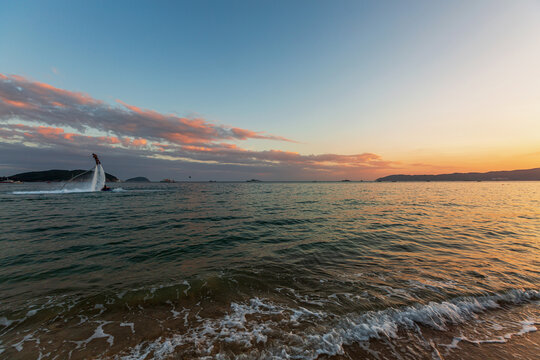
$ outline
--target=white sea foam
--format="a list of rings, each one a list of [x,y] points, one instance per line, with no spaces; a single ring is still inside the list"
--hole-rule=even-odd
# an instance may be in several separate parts
[[[131,322],[129,323],[123,322],[119,324],[121,325],[119,326],[124,327],[130,327],[132,333],[135,333],[134,325],[135,324]]]
[[[38,312],[38,309],[31,309],[33,310],[29,310],[26,314],[26,317],[30,317],[34,315]]]
[[[221,354],[215,354],[218,344],[234,344],[244,349],[245,358],[291,358],[314,359],[323,354],[331,355],[344,353],[344,345],[359,344],[374,339],[396,338],[400,329],[416,330],[420,324],[444,331],[449,324],[463,323],[477,317],[479,313],[500,307],[504,304],[520,304],[526,302],[534,303],[540,300],[540,292],[536,291],[513,290],[506,293],[490,296],[467,297],[441,302],[437,302],[394,309],[337,315],[315,307],[306,308],[298,302],[292,306],[273,302],[266,299],[254,298],[246,302],[232,302],[228,312],[219,318],[206,318],[194,315],[198,320],[198,324],[189,323],[188,318],[191,309],[176,310],[171,302],[173,317],[184,318],[185,332],[139,344],[117,358],[132,359],[167,358],[175,353],[180,346],[187,347],[198,357],[220,358]],[[530,319],[521,323],[521,330],[506,334],[479,339],[460,337],[454,338],[451,344],[440,345],[450,348],[457,347],[460,341],[479,343],[504,343],[513,336],[520,336],[537,330],[538,321]],[[95,339],[105,338],[110,347],[114,344],[114,336],[104,331],[104,326],[111,323],[107,321],[95,321],[98,325],[91,336],[84,340],[74,342],[79,350]],[[20,341],[13,345],[18,351],[22,351],[24,342],[40,340],[28,334]],[[128,327],[135,333],[135,323],[117,322],[117,326]],[[27,312],[25,318],[35,315],[36,311],[44,307],[43,305],[38,308],[31,308]],[[0,323],[5,326],[9,326],[15,321],[2,317]],[[93,309],[103,312],[107,308],[102,304],[94,304]],[[93,323],[86,318],[81,318],[81,322]],[[155,287],[149,293],[153,293],[160,287]],[[432,355],[436,358],[435,347]],[[351,301],[356,299],[350,296]]]
[[[99,314],[96,315],[98,316],[102,314],[102,313],[106,311],[106,309],[104,305],[102,304],[95,304],[93,309],[100,310]]]
[[[302,295],[299,294],[295,289],[289,288],[276,288],[276,291],[290,293],[294,298],[300,302],[312,305],[320,306],[324,306],[324,304],[328,302],[332,302],[325,298],[322,298],[318,296]]]
[[[189,309],[183,308],[183,310],[181,311],[176,311],[176,309],[172,301],[167,301],[166,303],[172,306],[171,311],[173,318],[177,318],[181,315],[185,313],[184,319],[187,327],[187,317],[189,313]]]
[[[12,320],[10,320],[5,317],[0,317],[0,325],[7,327],[11,325],[14,321]]]
[[[509,333],[491,338],[483,339],[473,339],[466,337],[454,337],[450,344],[442,344],[440,345],[449,348],[457,348],[459,342],[466,342],[474,344],[481,344],[498,343],[500,344],[508,342],[513,336],[520,336],[524,335],[528,333],[537,331],[536,325],[540,324],[538,321],[523,321],[519,323],[522,325],[521,329],[517,332]]]
[[[65,306],[64,302],[55,302],[56,298],[52,297],[47,297],[47,301],[38,307],[34,304],[29,305],[29,309],[26,313],[24,317],[13,319],[8,319],[6,316],[0,317],[0,325],[5,327],[3,330],[10,327],[13,324],[18,324],[22,323],[30,317],[34,316],[40,311],[49,307],[50,306]],[[68,310],[70,309],[68,306]]]
[[[201,319],[201,325],[189,329],[186,333],[174,335],[168,338],[142,343],[132,348],[130,353],[118,358],[127,359],[146,359],[150,357],[156,359],[163,359],[173,354],[176,348],[183,345],[191,345],[200,357],[209,356],[219,359],[220,355],[211,352],[217,343],[234,343],[246,349],[246,358],[291,358],[314,359],[322,354],[331,355],[344,353],[343,346],[358,343],[372,339],[396,338],[399,329],[415,329],[421,324],[440,330],[446,330],[448,324],[459,324],[476,317],[478,313],[491,309],[499,308],[502,303],[512,303],[517,304],[540,298],[540,293],[535,291],[514,290],[506,293],[492,296],[469,297],[437,303],[433,302],[425,305],[411,306],[399,309],[390,309],[338,316],[320,311],[309,310],[302,307],[292,308],[254,297],[247,303],[231,303],[231,311],[219,319]],[[531,331],[536,331],[535,322],[525,322],[520,332],[511,335],[521,335]],[[319,324],[298,332],[290,331],[300,324]],[[445,346],[451,347],[464,340],[460,338]],[[264,343],[264,350],[257,351],[254,345]],[[506,337],[482,340],[483,341],[503,341]]]
[[[94,333],[88,338],[84,340],[80,341],[72,341],[77,345],[77,349],[86,347],[86,345],[92,341],[92,340],[100,338],[106,338],[106,340],[109,344],[111,347],[114,343],[114,336],[110,334],[105,333],[102,326],[112,323],[111,321],[100,321],[98,326],[94,331]]]
[[[80,325],[86,322],[86,320],[87,322],[89,318],[86,316],[82,315],[78,314],[80,315],[77,315],[80,319],[78,324],[76,325]]]
[[[526,320],[528,321],[523,321],[521,322],[522,328],[517,334],[518,335],[522,335],[530,332],[534,332],[538,330],[536,326],[534,325],[540,325],[540,321],[534,321]]]
[[[191,287],[190,283],[186,280],[184,280],[182,284],[187,286],[188,287],[184,290],[184,294],[187,296],[188,291],[192,288]]]
[[[18,352],[22,351],[24,347],[24,343],[27,342],[33,341],[34,342],[37,344],[41,343],[40,342],[39,338],[35,338],[34,335],[34,333],[29,333],[31,334],[28,334],[21,340],[19,342],[12,345]]]

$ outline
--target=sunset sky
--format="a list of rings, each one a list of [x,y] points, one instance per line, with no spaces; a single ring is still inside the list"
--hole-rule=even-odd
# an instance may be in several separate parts
[[[92,166],[91,151],[100,154],[106,171],[120,177],[145,176],[151,179],[242,180],[253,178],[268,180],[370,180],[386,175],[525,169],[540,167],[540,1],[290,1],[4,1],[0,2],[0,177],[31,170],[64,169],[87,169]]]

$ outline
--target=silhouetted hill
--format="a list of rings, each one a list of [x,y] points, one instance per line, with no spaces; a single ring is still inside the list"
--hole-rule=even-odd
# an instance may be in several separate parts
[[[479,181],[540,181],[540,168],[534,168],[534,169],[503,171],[494,171],[483,173],[472,172],[470,173],[457,173],[433,175],[392,175],[380,178],[376,180],[380,182],[397,181]]]
[[[39,171],[22,173],[10,176],[9,178],[16,181],[31,182],[61,181],[67,181],[80,174],[86,172],[86,170],[49,170],[45,171]],[[119,181],[118,178],[113,175],[106,173],[106,181],[111,182],[115,182]]]
[[[144,177],[135,177],[133,178],[128,179],[124,182],[150,182],[150,180],[148,178]]]

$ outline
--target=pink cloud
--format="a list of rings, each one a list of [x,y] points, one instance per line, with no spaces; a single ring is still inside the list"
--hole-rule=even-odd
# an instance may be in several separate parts
[[[0,141],[31,143],[38,146],[68,149],[75,146],[93,151],[97,148],[111,153],[128,151],[139,156],[152,157],[167,155],[171,159],[187,159],[191,161],[257,166],[272,169],[278,167],[308,172],[334,174],[331,176],[345,176],[349,174],[359,174],[366,170],[375,171],[392,169],[398,163],[382,159],[378,154],[366,153],[348,155],[332,154],[318,154],[308,155],[276,149],[261,151],[248,150],[230,142],[251,139],[267,139],[281,141],[292,141],[287,138],[246,129],[217,125],[200,118],[187,118],[145,109],[117,100],[118,105],[114,106],[95,99],[86,94],[60,89],[45,83],[33,82],[21,76],[0,74],[0,120],[20,120],[34,125],[10,124],[0,125]],[[67,127],[75,132],[66,132]],[[88,134],[101,134],[93,136]]]
[[[3,102],[8,105],[17,108],[26,108],[28,109],[33,107],[31,104],[20,101],[11,100],[7,99],[3,98],[5,99],[2,99]]]
[[[176,144],[192,144],[200,142],[214,142],[226,140],[267,139],[283,141],[291,141],[283,137],[250,130],[213,124],[199,118],[187,118],[145,109],[117,100],[120,107],[111,106],[84,93],[60,89],[45,83],[32,81],[20,76],[14,75],[2,75],[0,79],[0,119],[11,119],[15,118],[28,121],[32,121],[50,126],[69,127],[76,129],[81,132],[92,130],[111,132],[120,137],[143,138],[159,142],[167,141]]]
[[[41,126],[40,125],[37,129],[37,132],[42,135],[46,137],[56,137],[61,134],[64,133],[64,130],[60,128],[56,128]]]

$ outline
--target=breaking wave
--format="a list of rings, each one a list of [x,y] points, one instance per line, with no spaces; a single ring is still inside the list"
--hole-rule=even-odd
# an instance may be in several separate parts
[[[360,314],[352,314],[337,316],[321,311],[312,311],[302,307],[292,308],[259,298],[253,298],[247,303],[231,303],[230,312],[218,319],[204,319],[199,326],[191,328],[185,333],[138,344],[127,353],[115,357],[123,360],[164,359],[174,354],[178,348],[192,347],[191,351],[199,357],[229,358],[227,352],[220,353],[218,344],[235,344],[245,349],[245,358],[262,359],[315,359],[321,355],[344,355],[344,346],[376,339],[396,339],[400,330],[414,330],[421,326],[426,326],[439,331],[446,331],[450,325],[458,325],[476,317],[481,313],[507,305],[517,305],[540,299],[540,292],[533,290],[513,290],[506,293],[488,296],[468,297],[438,303],[434,302],[424,305],[411,306],[397,309],[392,308]],[[495,339],[501,341],[536,330],[535,321],[524,321],[522,330]],[[460,337],[458,341],[475,341]]]

